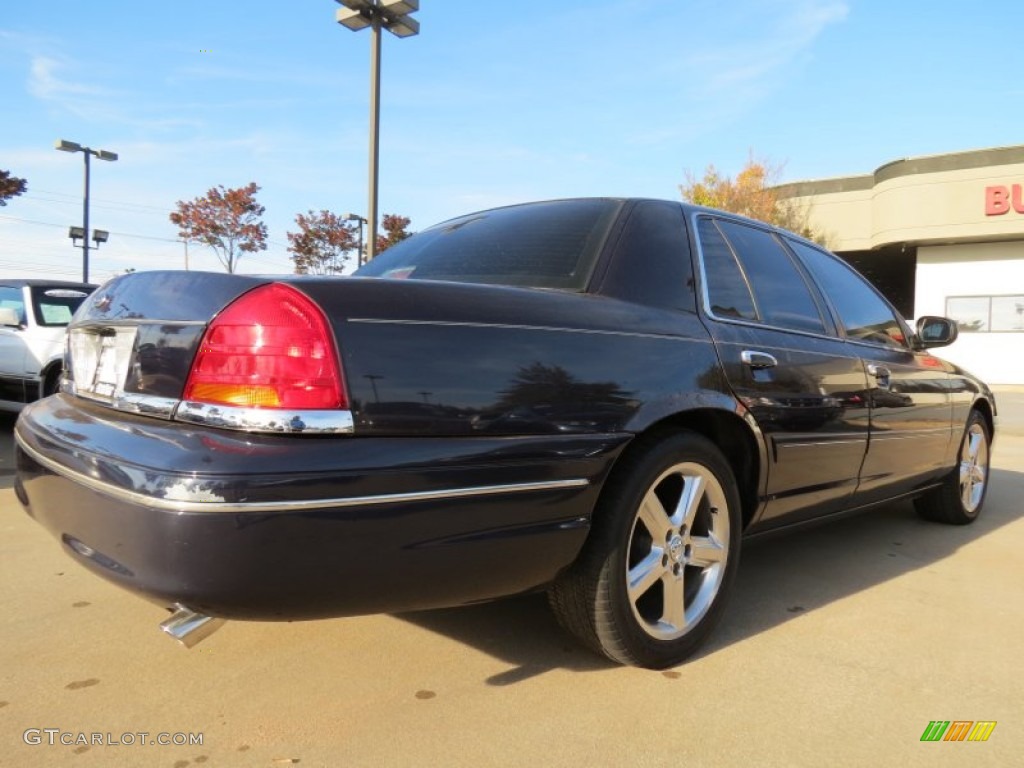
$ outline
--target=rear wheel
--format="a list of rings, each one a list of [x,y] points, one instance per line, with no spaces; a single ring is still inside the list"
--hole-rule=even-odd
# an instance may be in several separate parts
[[[959,525],[969,524],[979,516],[986,496],[989,472],[990,445],[991,439],[986,421],[979,411],[972,411],[962,439],[958,463],[939,487],[932,490],[915,500],[915,506],[921,517],[933,521]]]
[[[720,617],[738,565],[740,528],[739,498],[731,468],[715,445],[697,434],[679,433],[646,440],[623,458],[603,491],[594,514],[593,529],[579,561],[549,590],[551,604],[562,625],[590,646],[621,663],[657,668],[675,665],[697,650]]]

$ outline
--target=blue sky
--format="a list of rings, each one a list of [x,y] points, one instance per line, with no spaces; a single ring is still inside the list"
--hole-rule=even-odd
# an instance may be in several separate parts
[[[675,199],[688,170],[699,174],[709,162],[733,174],[751,152],[784,165],[783,181],[864,173],[901,157],[1024,143],[1024,65],[1020,56],[1024,2],[995,0],[985,3],[872,0],[584,0],[489,2],[478,0],[421,0],[421,35],[401,40],[385,34],[383,50],[380,211],[410,216],[414,230],[475,209],[528,200],[584,195],[635,195]],[[333,22],[337,5],[329,0],[216,0],[143,3],[121,0],[8,2],[0,14],[0,89],[4,106],[0,140],[0,167],[28,179],[30,192],[0,209],[0,275],[80,278],[82,253],[67,238],[67,226],[81,223],[82,157],[53,150],[58,137],[120,153],[117,163],[93,162],[91,226],[112,231],[110,242],[92,254],[92,279],[104,280],[125,269],[181,268],[184,252],[167,217],[176,200],[194,198],[215,185],[259,184],[270,234],[268,250],[242,259],[241,272],[291,272],[286,235],[297,213],[319,208],[366,213],[369,32],[352,33]],[[192,268],[221,269],[211,254],[191,246]]]

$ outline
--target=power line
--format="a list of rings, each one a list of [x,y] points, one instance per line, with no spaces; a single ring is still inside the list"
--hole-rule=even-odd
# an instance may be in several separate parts
[[[179,238],[170,238],[109,230],[110,234],[114,234],[122,237],[175,243],[179,245],[183,244],[183,240]],[[59,228],[66,228],[68,225],[23,218],[0,214],[0,219],[5,219],[30,224]],[[271,244],[280,247],[285,247],[282,243],[275,241],[267,241]]]
[[[55,227],[64,228],[68,226],[65,224],[57,224],[49,222],[45,222],[0,214],[0,219],[4,219],[37,225]]]
[[[98,203],[92,200],[89,207],[102,210],[153,216],[161,216],[166,215],[167,211],[154,210],[150,210],[140,207],[130,207],[130,204],[120,205]],[[42,202],[53,203],[61,205],[69,205],[81,206],[81,200],[64,200],[35,195],[31,200]]]
[[[170,238],[110,230],[110,234],[123,238],[142,240],[172,244],[179,246],[184,246],[184,241],[179,238]],[[244,258],[248,261],[257,263],[272,267],[279,270],[287,267],[288,258],[282,257],[277,259],[244,254]],[[0,218],[21,223],[54,228],[65,229],[68,225],[23,218],[4,214],[0,214]],[[27,271],[44,271],[26,268],[19,264],[0,264],[0,266],[23,268]],[[268,241],[273,245],[281,247],[282,243],[275,241]],[[40,244],[31,244],[37,248]],[[14,241],[8,239],[9,243]]]
[[[169,238],[134,234],[110,230],[110,233],[123,237],[138,239],[175,243],[179,245],[182,245],[184,241],[176,238]]]
[[[124,237],[149,240],[154,240],[175,243],[180,245],[184,242],[181,239],[161,237],[116,231],[110,230],[110,233]],[[68,225],[23,218],[0,214],[0,219],[5,219],[29,224],[59,228],[66,228]]]
[[[132,202],[91,197],[91,204],[100,203],[104,203],[109,205],[120,206],[131,209],[145,209],[149,211],[157,212],[165,215],[171,213],[172,207],[166,207],[154,206]],[[49,202],[65,202],[77,204],[81,204],[81,195],[45,190],[36,190],[34,189],[29,192],[31,199],[44,199],[38,197],[39,192],[45,195],[53,195],[59,198],[65,198],[65,200],[46,200]]]
[[[76,265],[70,265],[66,268],[55,265],[25,265],[25,263],[0,261],[0,268],[12,269],[20,271],[38,274],[66,274],[75,272],[80,268]]]

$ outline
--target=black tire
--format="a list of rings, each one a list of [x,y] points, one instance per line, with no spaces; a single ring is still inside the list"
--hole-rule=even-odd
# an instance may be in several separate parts
[[[931,521],[957,525],[964,525],[974,522],[980,515],[988,488],[991,436],[986,419],[980,412],[973,410],[968,420],[959,448],[957,462],[940,486],[915,499],[915,508],[920,516]]]
[[[658,669],[679,664],[702,644],[722,614],[738,567],[741,524],[739,493],[730,466],[716,446],[699,434],[676,432],[641,438],[617,464],[597,503],[587,543],[575,564],[549,589],[549,601],[560,623],[591,648],[620,663]]]
[[[41,395],[44,398],[57,393],[59,390],[62,377],[62,366],[56,365],[48,371],[43,381]]]

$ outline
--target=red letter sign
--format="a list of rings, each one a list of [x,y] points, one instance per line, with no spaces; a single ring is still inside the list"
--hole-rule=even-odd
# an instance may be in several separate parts
[[[986,187],[985,206],[985,212],[986,216],[1004,215],[1010,211],[1009,190],[1006,186],[998,185]]]

